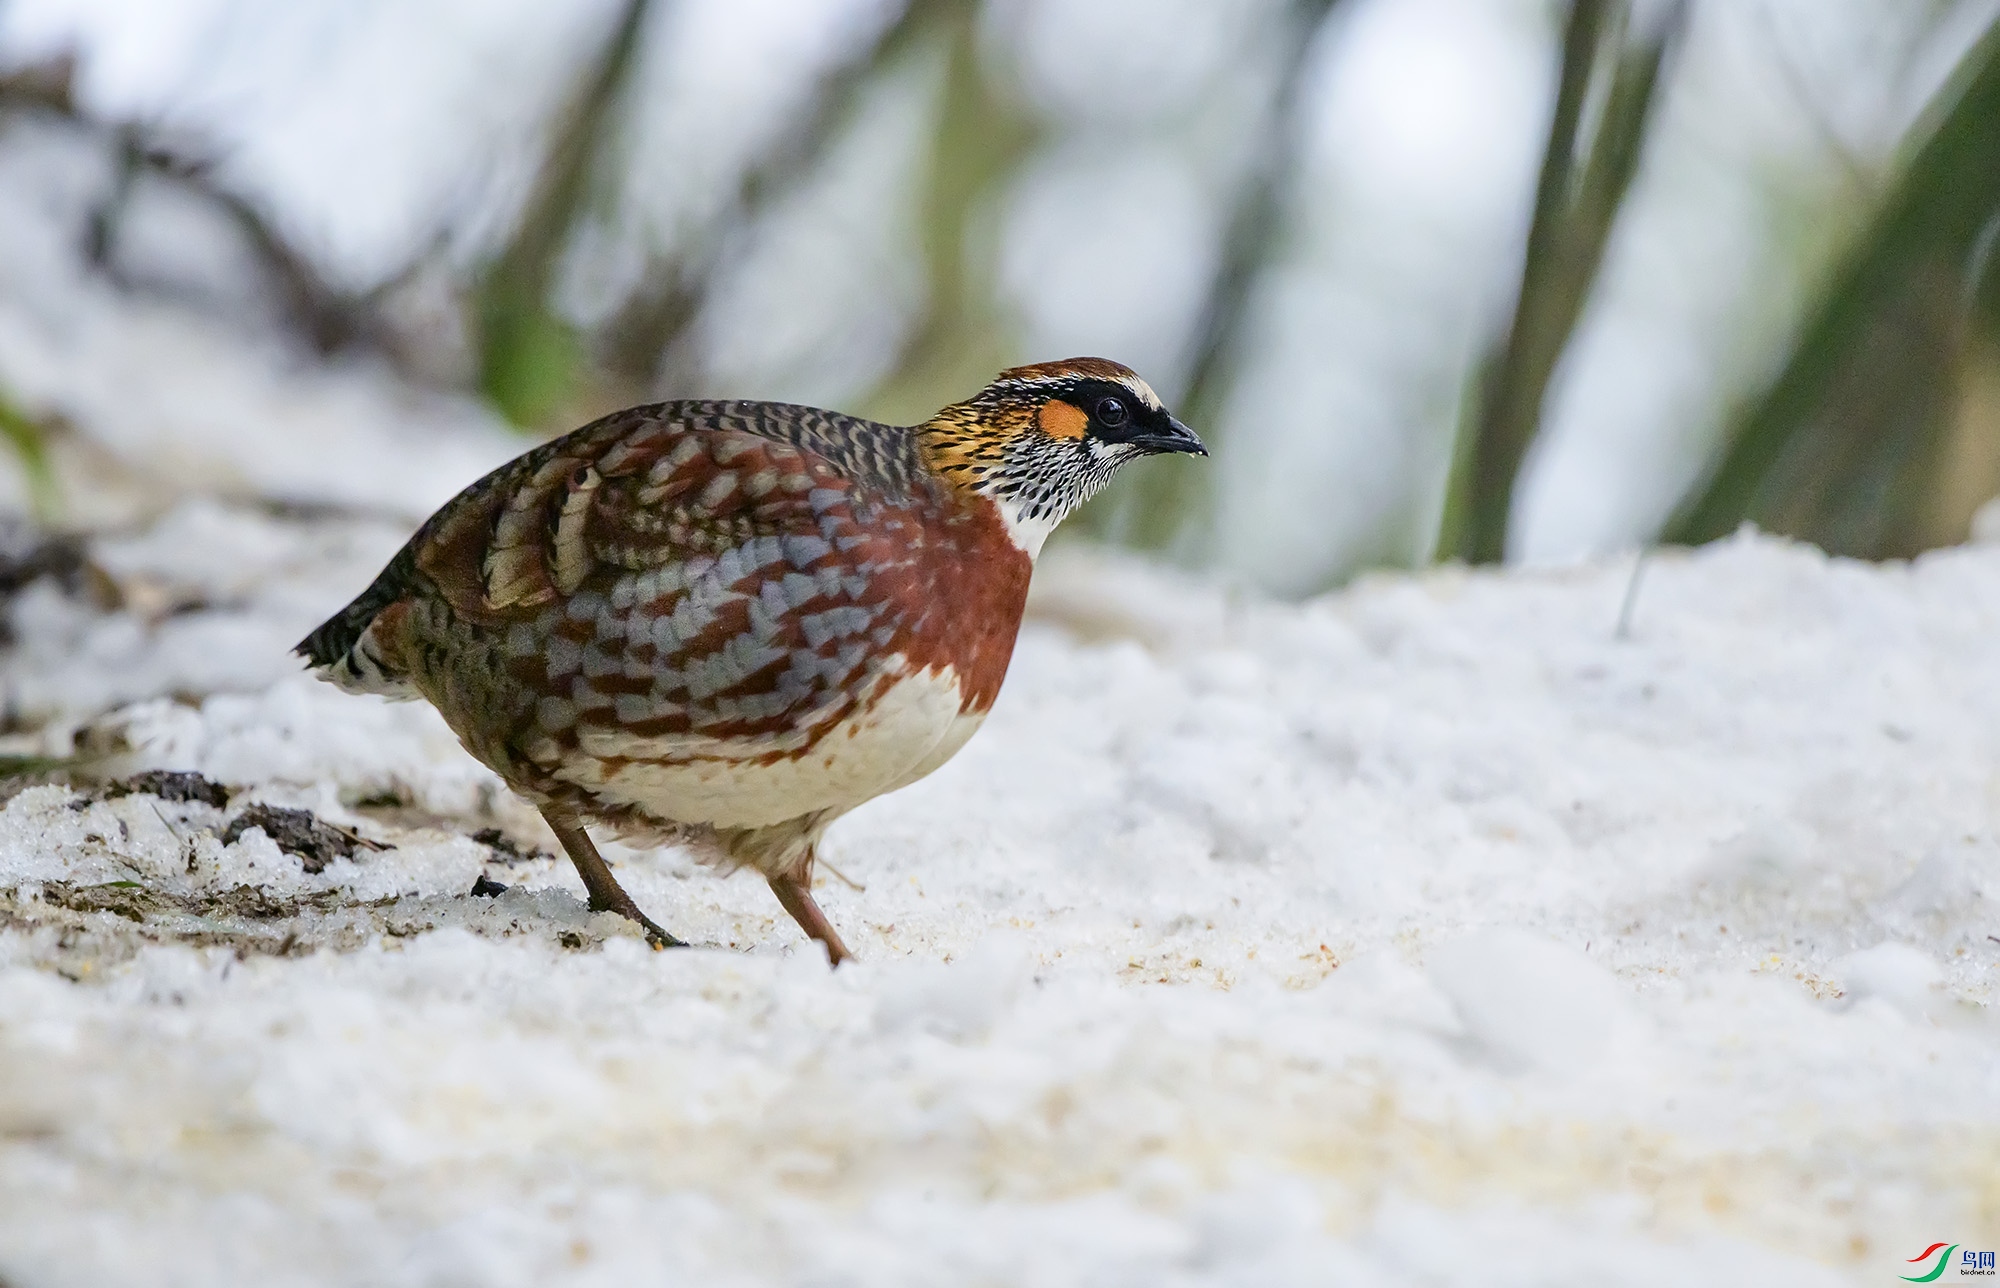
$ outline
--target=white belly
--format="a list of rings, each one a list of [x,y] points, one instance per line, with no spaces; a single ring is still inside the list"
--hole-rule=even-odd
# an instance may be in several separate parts
[[[955,754],[983,721],[984,713],[962,714],[962,692],[954,672],[946,670],[882,676],[883,691],[875,702],[852,712],[826,730],[807,752],[766,765],[748,763],[758,748],[742,741],[689,736],[647,741],[613,730],[588,729],[581,735],[584,757],[564,766],[561,775],[611,804],[632,805],[661,819],[726,828],[765,827],[822,811],[843,812],[927,775]],[[598,757],[632,758],[608,772]]]

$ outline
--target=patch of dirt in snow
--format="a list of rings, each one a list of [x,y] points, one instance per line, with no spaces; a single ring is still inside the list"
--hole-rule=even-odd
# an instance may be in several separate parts
[[[239,961],[254,956],[299,957],[321,951],[346,952],[454,926],[500,939],[529,933],[565,948],[581,948],[628,930],[622,919],[592,914],[558,891],[530,892],[487,877],[485,861],[537,864],[544,879],[554,870],[552,859],[489,850],[433,831],[395,833],[412,842],[412,855],[301,810],[254,802],[229,812],[227,789],[194,773],[152,771],[81,793],[54,786],[22,792],[0,819],[15,842],[29,836],[40,849],[39,864],[12,864],[9,882],[0,888],[0,930],[16,937],[10,950],[36,965],[78,981],[131,961],[148,947],[164,945],[227,950]],[[480,899],[397,887],[404,873],[362,873],[356,861],[417,865],[435,852],[439,872],[464,871],[465,891],[479,886]]]
[[[18,728],[0,748],[57,768],[0,807],[0,1274],[11,1283],[425,1283],[1868,1284],[1932,1241],[2000,1243],[2000,840],[2000,550],[1953,550],[1907,566],[1859,567],[1758,537],[1655,560],[1628,639],[1613,634],[1630,567],[1382,578],[1298,608],[1232,600],[1199,584],[1058,551],[993,718],[952,765],[836,825],[827,858],[866,889],[824,881],[819,895],[861,960],[830,973],[757,881],[716,877],[679,852],[607,851],[642,907],[703,948],[655,954],[622,919],[593,913],[536,818],[466,757],[428,708],[349,697],[300,675],[283,649],[372,576],[395,532],[199,502],[88,553],[112,580],[168,574],[196,606],[163,615],[45,577],[15,595],[4,665]]]

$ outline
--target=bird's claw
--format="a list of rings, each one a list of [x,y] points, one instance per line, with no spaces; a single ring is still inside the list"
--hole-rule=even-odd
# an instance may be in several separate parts
[[[687,942],[673,935],[643,916],[639,920],[645,932],[645,938],[649,946],[656,952],[671,948],[684,948],[689,946]]]

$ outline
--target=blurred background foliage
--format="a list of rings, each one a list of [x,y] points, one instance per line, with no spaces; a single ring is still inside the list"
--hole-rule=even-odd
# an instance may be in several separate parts
[[[1163,460],[1132,471],[1085,513],[1080,530],[1283,593],[1311,593],[1367,568],[1443,558],[1565,560],[1651,541],[1707,541],[1749,521],[1847,554],[1887,558],[1966,539],[2000,485],[2000,34],[1994,0],[587,0],[564,6],[431,0],[0,0],[0,155],[26,124],[56,122],[98,141],[108,174],[74,236],[94,272],[325,364],[375,364],[410,386],[475,396],[527,435],[547,435],[632,401],[691,396],[799,399],[908,424],[1015,363],[1091,352],[1131,362],[1217,449],[1213,466]],[[51,418],[6,394],[5,326],[0,324],[0,429],[45,520],[58,504],[45,454]]]

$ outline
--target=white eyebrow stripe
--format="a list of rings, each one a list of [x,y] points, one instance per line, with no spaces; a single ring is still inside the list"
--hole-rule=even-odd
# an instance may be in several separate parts
[[[1163,410],[1163,404],[1151,387],[1142,379],[1135,375],[1122,382],[1152,410]]]

